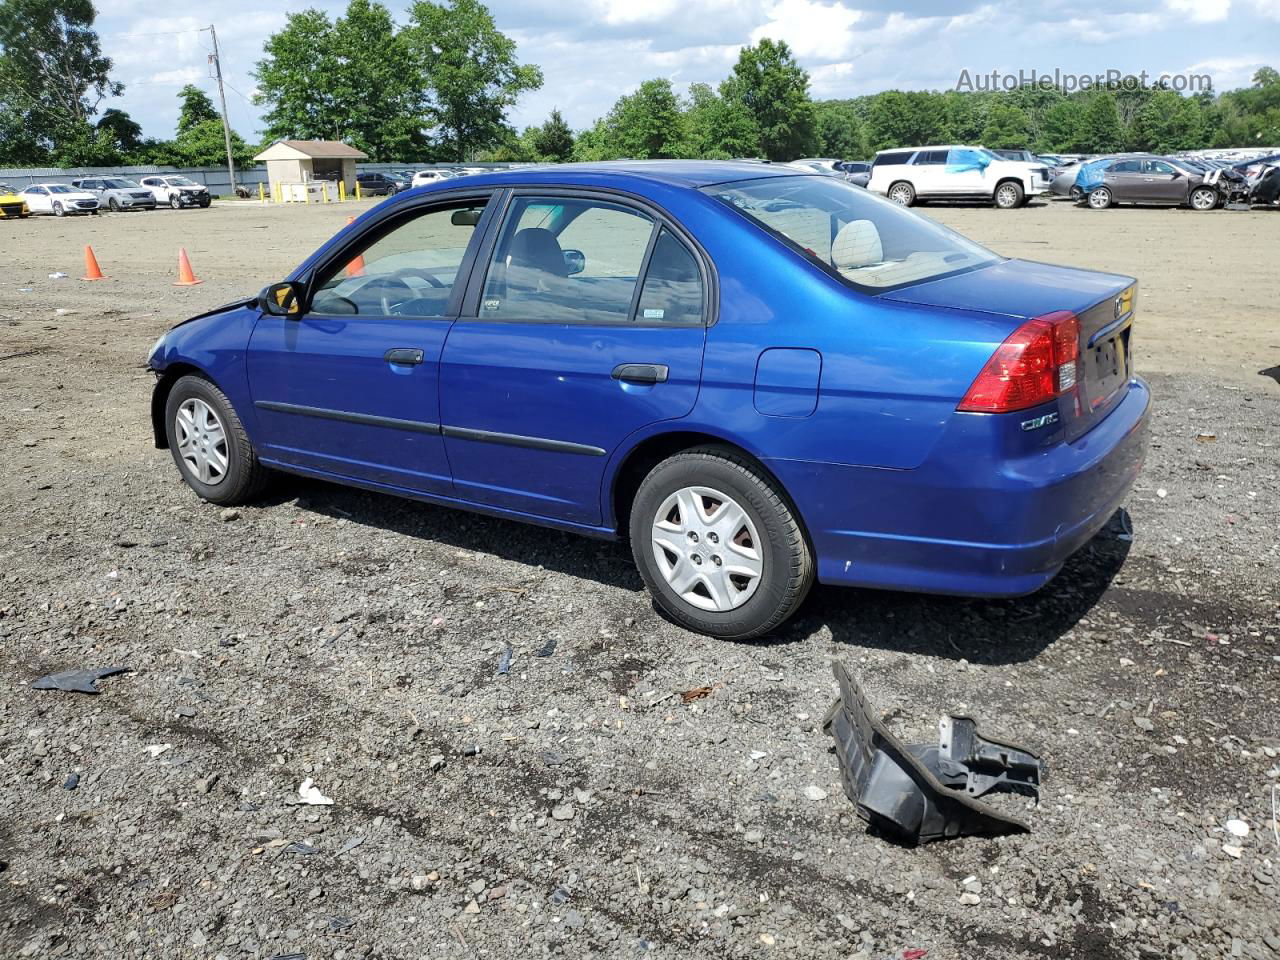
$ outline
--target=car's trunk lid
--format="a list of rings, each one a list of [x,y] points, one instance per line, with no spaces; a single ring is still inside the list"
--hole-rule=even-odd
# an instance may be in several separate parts
[[[946,308],[980,311],[1025,320],[1067,309],[1079,318],[1080,333],[1076,388],[1059,397],[1059,415],[1067,441],[1076,439],[1105,417],[1119,402],[1131,373],[1130,336],[1136,302],[1136,281],[1125,276],[1019,260],[1007,260],[984,268],[907,287],[880,295],[887,299]]]

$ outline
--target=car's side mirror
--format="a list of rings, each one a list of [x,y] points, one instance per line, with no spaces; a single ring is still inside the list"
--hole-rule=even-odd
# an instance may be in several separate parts
[[[562,253],[568,276],[572,276],[583,272],[586,267],[586,258],[582,251],[575,249],[565,249]]]
[[[301,303],[302,291],[298,284],[286,281],[270,285],[263,290],[259,296],[259,308],[266,315],[298,318],[301,312]]]

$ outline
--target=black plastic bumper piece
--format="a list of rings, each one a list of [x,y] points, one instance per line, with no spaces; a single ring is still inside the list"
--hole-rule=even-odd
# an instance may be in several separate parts
[[[961,716],[943,716],[938,744],[902,744],[881,722],[855,680],[839,662],[832,665],[841,693],[828,712],[823,729],[835,742],[845,793],[873,828],[904,842],[922,842],[971,835],[989,836],[1030,831],[1029,825],[978,800],[992,791],[1020,793],[1037,798],[1045,766],[1038,756],[1022,748],[978,735],[975,720]]]

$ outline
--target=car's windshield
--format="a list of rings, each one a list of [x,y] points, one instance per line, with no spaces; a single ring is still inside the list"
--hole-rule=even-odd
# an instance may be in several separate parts
[[[51,193],[63,194],[77,192],[72,188],[63,184],[56,184],[48,186],[47,190]]]
[[[129,180],[114,178],[105,181],[105,186],[109,189],[124,189],[135,188],[139,186],[137,183]]]
[[[171,185],[182,186],[198,186],[195,182],[184,176],[175,176],[166,178],[168,183]]]
[[[731,206],[856,287],[875,293],[991,264],[1002,258],[937,223],[839,179],[817,176],[786,176],[719,184],[703,188],[704,192]]]

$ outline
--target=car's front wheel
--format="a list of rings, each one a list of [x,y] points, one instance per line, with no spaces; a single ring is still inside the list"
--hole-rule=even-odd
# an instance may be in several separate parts
[[[630,536],[634,559],[657,605],[678,623],[691,630],[727,639],[749,639],[769,632],[795,613],[814,581],[812,557],[796,515],[784,495],[759,467],[732,449],[716,447],[687,450],[658,464],[642,482],[631,509]]]
[[[168,445],[183,479],[204,500],[223,505],[244,503],[258,494],[266,483],[269,473],[259,462],[245,431],[228,398],[211,382],[199,376],[187,375],[179,379],[172,387],[167,398],[165,412]]]
[[[52,206],[53,214],[57,217],[63,217],[65,214],[65,210],[60,202],[54,202]]]
[[[179,196],[176,194],[172,194],[169,199],[169,204],[172,209],[177,210],[181,208],[181,202]]]
[[[1189,203],[1193,210],[1206,211],[1215,209],[1218,204],[1218,194],[1216,190],[1206,187],[1199,187],[1192,191],[1189,198]]]
[[[905,207],[912,206],[916,198],[916,193],[913,186],[908,182],[900,181],[891,185],[887,193],[888,199]]]
[[[120,209],[118,201],[114,196],[108,200],[108,206],[111,212],[118,213]]]
[[[1106,187],[1099,187],[1088,193],[1087,199],[1088,207],[1099,210],[1108,208],[1112,205],[1113,199],[1111,191]]]
[[[1008,181],[999,184],[994,192],[993,202],[996,207],[1002,209],[1011,209],[1021,206],[1024,201],[1024,191],[1021,185],[1015,182]]]

